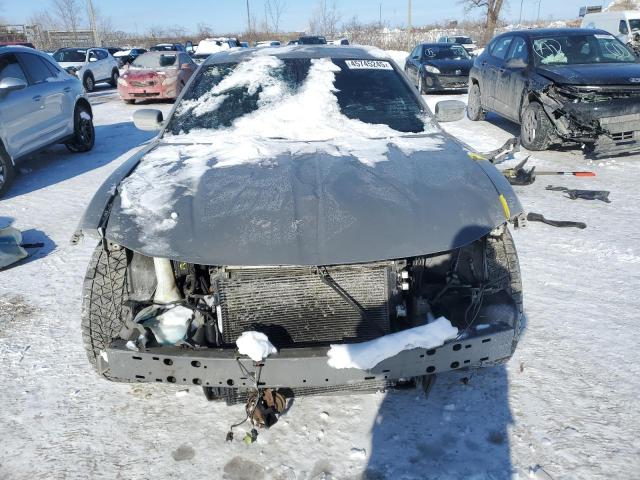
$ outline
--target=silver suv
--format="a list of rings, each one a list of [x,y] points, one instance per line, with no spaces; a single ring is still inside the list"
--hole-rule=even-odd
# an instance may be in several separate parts
[[[0,47],[0,196],[7,191],[14,175],[16,162],[30,153],[55,143],[64,143],[71,152],[84,152],[92,149],[95,138],[91,107],[85,95],[83,87],[80,81],[63,70],[47,55],[27,47]]]
[[[80,78],[87,92],[93,91],[97,83],[102,82],[108,82],[112,87],[116,87],[119,74],[118,63],[116,59],[104,48],[65,48],[57,50],[54,54],[53,57],[64,70]]]

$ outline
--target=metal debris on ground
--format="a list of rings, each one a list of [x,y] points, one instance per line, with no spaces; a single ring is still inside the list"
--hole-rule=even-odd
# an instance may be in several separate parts
[[[511,185],[515,185],[519,186],[532,184],[535,180],[536,176],[545,175],[578,176],[579,177],[592,177],[596,176],[595,172],[589,171],[537,171],[535,166],[528,170],[527,171],[524,167],[531,156],[527,156],[524,160],[514,167],[503,170],[502,173],[507,179]]]
[[[578,199],[578,198],[588,200],[598,200],[602,201],[606,203],[611,203],[609,197],[610,191],[587,190],[575,189],[569,189],[565,187],[548,185],[545,190],[554,191],[560,191],[566,194],[568,199],[569,198],[573,200]]]
[[[587,227],[586,223],[581,222],[553,220],[547,219],[541,214],[530,212],[527,215],[527,219],[528,221],[544,223],[556,227],[573,227],[581,229],[585,229]]]
[[[13,219],[7,218],[2,218],[0,221],[0,269],[7,267],[27,257],[29,254],[22,245],[22,234],[17,228],[12,227]]]

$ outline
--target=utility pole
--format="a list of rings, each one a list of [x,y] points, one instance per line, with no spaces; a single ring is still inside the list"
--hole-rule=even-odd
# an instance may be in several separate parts
[[[410,33],[412,29],[412,0],[408,0],[408,29]]]
[[[521,25],[522,21],[522,17],[523,5],[524,0],[521,0],[520,9],[519,20],[518,24]]]
[[[249,0],[246,0],[247,19],[247,29],[249,34],[251,33],[252,27],[251,29],[251,24],[250,9]]]
[[[382,4],[380,1],[379,6],[379,24],[381,27],[382,23]]]
[[[94,8],[93,10],[92,0],[87,0],[87,7],[92,30],[93,32],[94,42],[95,46],[101,46],[101,41],[97,27],[95,17]]]
[[[538,0],[538,8],[536,24],[537,22],[539,25],[540,17],[540,12],[541,0]]]

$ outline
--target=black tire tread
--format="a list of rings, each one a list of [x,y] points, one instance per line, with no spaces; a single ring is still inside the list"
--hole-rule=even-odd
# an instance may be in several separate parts
[[[13,181],[15,174],[15,169],[11,160],[3,145],[0,142],[0,161],[4,169],[4,173],[5,179],[2,185],[0,185],[0,196],[4,195],[9,189]]]
[[[525,138],[522,131],[520,137],[522,146],[531,151],[543,151],[547,149],[551,143],[551,140],[553,132],[553,126],[541,104],[537,102],[531,102],[524,107],[521,116],[521,131],[525,122],[523,122],[526,110],[530,108],[538,110],[538,118],[540,119],[538,125],[538,132],[533,142],[529,143],[523,139]]]
[[[93,254],[88,267],[83,286],[83,298],[81,320],[82,335],[86,354],[91,365],[97,373],[97,359],[100,354],[118,335],[125,323],[124,316],[128,314],[123,304],[128,295],[127,269],[128,265],[127,255],[124,249],[106,252],[101,244],[98,244]],[[105,378],[115,381],[124,381],[104,374]]]

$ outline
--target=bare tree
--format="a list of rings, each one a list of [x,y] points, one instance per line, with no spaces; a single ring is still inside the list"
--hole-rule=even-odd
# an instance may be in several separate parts
[[[494,35],[496,27],[498,23],[501,11],[506,0],[461,0],[461,3],[465,6],[465,10],[484,9],[485,13],[485,18],[484,43],[488,42]]]
[[[80,24],[82,21],[82,13],[84,9],[81,8],[77,0],[51,0],[51,11],[58,24],[61,24],[65,29],[73,33],[75,38],[77,39],[76,33],[79,29]]]
[[[611,3],[607,8],[608,11],[625,10],[637,10],[640,6],[638,0],[618,0]]]
[[[282,0],[265,0],[265,8],[266,18],[269,30],[275,33],[279,32],[280,21],[283,14],[287,6],[286,1]]]
[[[332,37],[335,36],[338,31],[338,24],[340,20],[340,15],[334,0],[330,3],[326,0],[318,0],[318,2],[309,21],[309,28],[311,33],[319,34]]]

